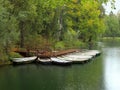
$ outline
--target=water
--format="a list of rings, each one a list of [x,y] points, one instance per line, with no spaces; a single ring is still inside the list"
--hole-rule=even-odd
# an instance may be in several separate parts
[[[105,43],[104,42],[105,46],[103,49],[103,53],[104,51],[103,56],[103,60],[104,68],[103,66],[104,78],[105,90],[120,90],[120,84],[119,86],[120,82],[120,42],[118,41],[110,41]]]
[[[120,79],[120,42],[113,41],[115,42],[107,42],[101,43],[103,53],[102,54],[102,55],[96,58],[92,61],[83,65],[79,64],[65,67],[52,65],[48,66],[31,64],[27,65],[15,66],[10,66],[0,67],[0,90],[120,90],[120,85],[119,87]]]

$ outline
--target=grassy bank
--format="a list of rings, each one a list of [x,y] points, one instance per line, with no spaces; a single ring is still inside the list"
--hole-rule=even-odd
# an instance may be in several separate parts
[[[0,66],[3,66],[13,64],[9,61],[0,61]]]
[[[100,39],[103,40],[113,40],[111,39],[116,40],[120,40],[120,37],[104,37]]]
[[[11,63],[10,58],[15,58],[22,57],[20,54],[12,51],[9,53],[9,56],[4,53],[3,52],[0,58],[0,66],[8,65],[12,64],[12,61]]]

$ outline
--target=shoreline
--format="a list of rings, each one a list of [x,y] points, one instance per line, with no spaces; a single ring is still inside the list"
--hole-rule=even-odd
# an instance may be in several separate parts
[[[103,40],[112,40],[117,39],[115,40],[120,40],[120,37],[104,37],[100,39]]]
[[[4,62],[0,62],[0,67],[8,65],[12,65],[12,62],[8,61]]]
[[[43,57],[44,58],[54,56],[58,56],[63,55],[69,53],[75,52],[79,50],[80,49],[69,49],[67,50],[63,50],[56,52],[51,52],[53,53],[49,52],[45,53],[41,55],[37,55],[37,57]],[[5,61],[0,61],[0,67],[3,66],[8,65],[12,65],[13,63],[9,60]],[[25,54],[28,52],[26,51],[14,51],[20,53],[21,53],[21,52]],[[34,52],[35,54],[35,51]],[[24,55],[23,54],[23,56],[24,56]]]
[[[80,60],[77,60],[78,56],[75,61],[73,58],[73,60],[69,59],[73,57],[74,59],[75,57],[73,56],[77,56],[78,55],[74,55],[71,57],[67,56],[69,57],[67,57],[68,61],[72,61],[74,63],[75,62],[79,63],[78,62],[80,63],[91,60],[93,58],[101,53],[102,52],[100,52],[97,50],[90,50],[86,51],[86,50],[82,52],[82,50],[74,49],[70,49],[68,50],[64,50],[56,52],[50,53],[46,53],[41,55],[37,55],[36,57],[37,58],[33,60],[36,61],[36,59],[41,58],[45,58],[58,57],[63,55],[67,55],[67,54],[75,52],[76,53],[80,53],[82,55],[88,56],[92,56],[90,58],[86,58],[82,56],[81,57],[81,59],[79,56]],[[4,61],[0,62],[0,66],[11,65],[14,63],[13,61],[12,63],[9,59],[8,61]],[[32,60],[31,64],[33,62]],[[84,58],[84,59],[83,60],[83,58]],[[23,61],[24,61],[24,60],[23,59]],[[25,62],[26,62],[26,61],[25,60]],[[17,62],[15,62],[15,63],[16,63]]]

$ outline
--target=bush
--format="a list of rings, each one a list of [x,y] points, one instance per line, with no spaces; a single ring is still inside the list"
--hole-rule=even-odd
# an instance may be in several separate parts
[[[86,47],[85,43],[84,43],[79,40],[75,40],[77,41],[73,41],[73,47],[76,48],[86,48]]]
[[[61,42],[57,42],[55,45],[55,49],[60,50],[65,48],[64,43],[65,42],[59,41]]]
[[[14,52],[10,52],[9,57],[12,58],[18,58],[23,57],[18,53]]]

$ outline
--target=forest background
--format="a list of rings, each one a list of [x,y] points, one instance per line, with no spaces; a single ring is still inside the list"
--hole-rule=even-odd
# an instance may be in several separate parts
[[[102,37],[116,37],[116,36],[120,37],[120,13],[116,14],[115,16],[112,12],[108,15],[105,14],[105,10],[102,3],[106,3],[110,0],[0,0],[0,62],[4,62],[3,63],[8,61],[10,57],[21,57],[18,53],[12,52],[15,50],[14,49],[18,48],[22,50],[60,50],[74,48],[83,48],[90,49],[95,46],[97,41]],[[110,2],[113,4],[114,0]]]

